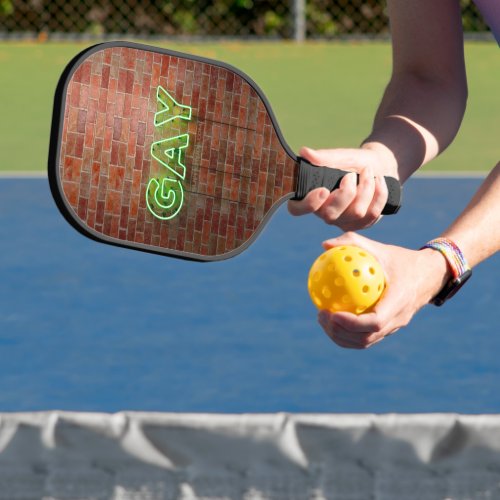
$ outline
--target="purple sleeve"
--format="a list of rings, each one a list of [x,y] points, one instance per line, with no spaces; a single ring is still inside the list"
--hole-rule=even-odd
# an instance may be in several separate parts
[[[486,22],[489,26],[498,44],[500,45],[500,0],[474,0],[477,6],[481,12]]]

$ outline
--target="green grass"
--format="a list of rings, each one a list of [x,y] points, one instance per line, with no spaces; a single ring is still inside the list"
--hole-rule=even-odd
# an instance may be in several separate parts
[[[171,48],[222,60],[239,67],[255,80],[268,96],[286,140],[295,151],[302,145],[314,147],[356,147],[370,130],[372,118],[391,70],[390,47],[388,43],[309,43],[302,45],[277,43],[168,44]],[[0,170],[39,171],[46,168],[53,95],[58,78],[66,63],[87,44],[72,43],[2,43],[0,47]],[[497,87],[500,76],[500,65],[498,61],[498,49],[494,43],[468,43],[466,49],[470,94],[468,107],[462,128],[453,145],[439,158],[431,163],[426,169],[441,170],[488,170],[498,159],[497,139],[500,128],[500,115]]]

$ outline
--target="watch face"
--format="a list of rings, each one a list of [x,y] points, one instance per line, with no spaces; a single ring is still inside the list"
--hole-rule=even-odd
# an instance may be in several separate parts
[[[465,273],[460,276],[449,281],[444,287],[441,291],[431,302],[435,305],[440,306],[455,295],[469,279],[472,275],[472,270],[468,269]]]

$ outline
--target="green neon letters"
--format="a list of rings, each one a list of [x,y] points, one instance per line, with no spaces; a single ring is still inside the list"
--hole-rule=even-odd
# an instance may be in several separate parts
[[[164,220],[172,219],[177,215],[182,207],[184,199],[184,191],[182,183],[186,178],[185,152],[189,144],[189,133],[183,133],[153,142],[150,149],[151,156],[164,168],[158,176],[150,179],[146,191],[146,201],[149,211],[157,218]],[[187,124],[191,120],[192,107],[178,103],[163,87],[159,86],[157,90],[157,111],[154,117],[154,126],[162,132],[168,132],[171,124],[174,120],[182,120],[181,123]]]

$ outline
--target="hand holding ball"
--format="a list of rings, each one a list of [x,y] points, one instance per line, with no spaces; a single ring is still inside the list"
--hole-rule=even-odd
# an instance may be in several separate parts
[[[320,309],[324,309],[334,312],[346,311],[358,314],[368,312],[378,301],[385,287],[385,280],[383,270],[380,264],[370,253],[363,249],[355,246],[339,246],[328,250],[318,257],[311,267],[308,279],[308,290],[314,304]]]

